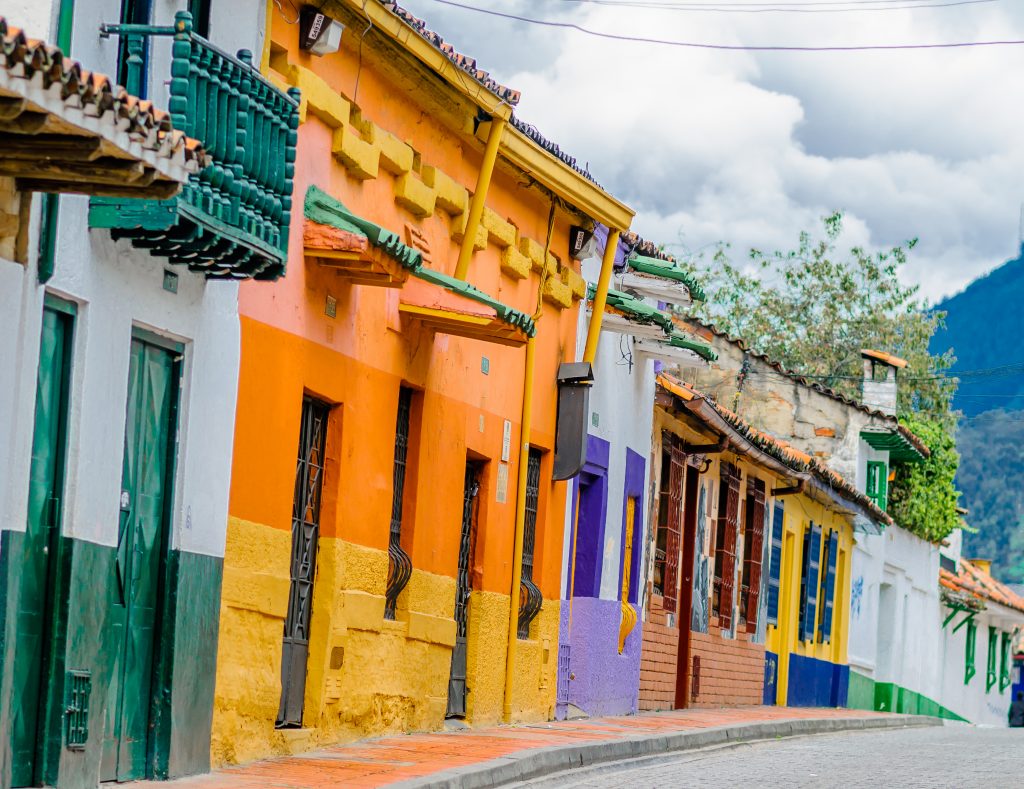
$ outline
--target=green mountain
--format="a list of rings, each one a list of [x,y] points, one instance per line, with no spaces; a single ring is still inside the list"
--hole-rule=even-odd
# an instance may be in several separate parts
[[[978,533],[965,535],[964,555],[993,560],[993,572],[1005,582],[1024,582],[1024,340],[1024,246],[1018,257],[971,283],[966,289],[935,307],[947,313],[946,326],[934,336],[930,349],[937,353],[952,349],[957,360],[952,372],[961,379],[954,406],[964,413],[956,439],[962,460],[956,482],[963,495],[960,503],[969,510],[968,520]]]

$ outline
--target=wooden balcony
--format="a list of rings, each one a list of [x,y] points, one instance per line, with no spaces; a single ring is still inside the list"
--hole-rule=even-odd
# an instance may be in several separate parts
[[[211,163],[191,176],[178,195],[166,201],[96,197],[90,202],[89,227],[109,229],[114,239],[129,238],[134,246],[213,278],[274,280],[283,274],[287,252],[300,99],[296,88],[283,93],[260,74],[247,49],[232,57],[194,32],[190,13],[178,12],[173,27],[138,25],[102,25],[102,35],[122,37],[127,55],[127,90],[137,94],[143,83],[147,38],[172,37],[169,111],[174,127],[203,143]]]

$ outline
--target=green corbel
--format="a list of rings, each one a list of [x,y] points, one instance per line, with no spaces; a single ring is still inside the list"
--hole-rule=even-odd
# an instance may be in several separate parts
[[[951,632],[955,633],[964,626],[973,620],[978,612],[967,609],[961,609],[968,615],[955,626]],[[947,621],[959,612],[955,611],[947,619]]]

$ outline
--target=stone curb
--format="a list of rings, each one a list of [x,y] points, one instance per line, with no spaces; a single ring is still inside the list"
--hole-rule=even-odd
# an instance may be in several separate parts
[[[515,754],[394,784],[397,789],[482,789],[535,779],[572,770],[601,764],[687,751],[736,743],[846,731],[943,725],[942,719],[913,715],[891,715],[883,717],[862,717],[777,720],[626,737],[622,739],[527,749]]]

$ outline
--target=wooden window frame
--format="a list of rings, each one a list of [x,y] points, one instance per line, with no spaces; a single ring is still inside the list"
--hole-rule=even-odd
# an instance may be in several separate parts
[[[760,479],[748,476],[745,518],[745,530],[743,568],[743,575],[747,580],[746,588],[742,590],[745,609],[745,621],[747,633],[756,633],[762,570],[762,560],[764,544],[764,527],[766,500],[765,483]]]
[[[866,494],[881,510],[886,511],[887,507],[888,485],[888,468],[886,463],[882,461],[871,460],[867,462],[866,483]]]
[[[714,549],[715,561],[715,589],[713,615],[717,615],[719,628],[727,630],[732,627],[735,594],[736,546],[738,530],[740,473],[737,467],[722,461],[720,471],[719,512],[716,522],[716,537]]]

